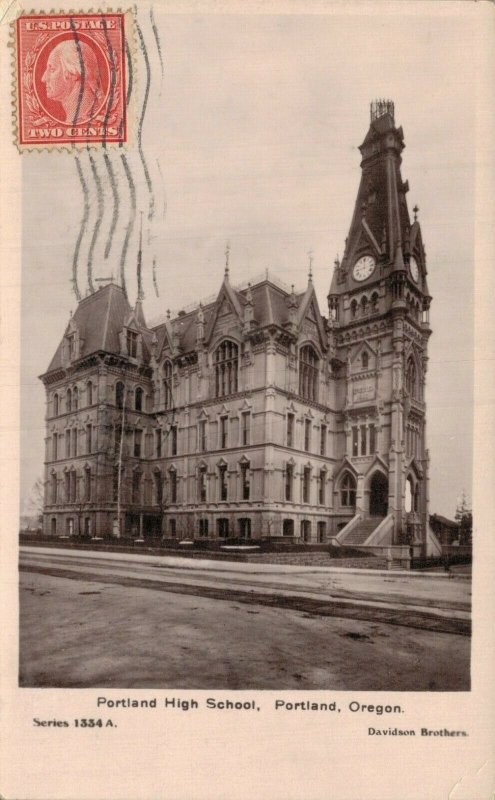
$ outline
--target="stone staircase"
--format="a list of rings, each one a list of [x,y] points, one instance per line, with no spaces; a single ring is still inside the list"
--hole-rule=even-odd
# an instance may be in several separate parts
[[[351,546],[362,545],[383,520],[383,517],[369,517],[362,520],[356,526],[356,527],[349,532],[342,541],[341,544],[345,546]]]

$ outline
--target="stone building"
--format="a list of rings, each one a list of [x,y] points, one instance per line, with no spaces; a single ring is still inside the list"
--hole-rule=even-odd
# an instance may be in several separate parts
[[[112,282],[80,301],[46,373],[41,377],[46,389],[46,497],[44,524],[46,533],[228,539],[281,536],[317,542],[412,546],[418,553],[428,548],[428,461],[424,391],[430,330],[426,258],[416,207],[411,221],[406,200],[408,185],[400,173],[403,131],[395,125],[392,102],[372,103],[370,126],[360,150],[362,175],[342,261],[336,261],[328,297],[328,316],[322,316],[310,274],[304,291],[285,288],[270,274],[236,289],[230,282],[228,264],[216,299],[149,328],[139,299],[132,308],[122,288]]]

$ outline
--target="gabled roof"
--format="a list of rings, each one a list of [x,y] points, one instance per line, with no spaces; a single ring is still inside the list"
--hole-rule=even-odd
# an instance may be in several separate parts
[[[64,334],[75,327],[80,339],[80,347],[79,358],[95,352],[102,351],[120,354],[120,345],[119,334],[123,328],[125,319],[133,311],[121,287],[111,283],[104,286],[80,301],[74,314]],[[48,368],[47,372],[63,367],[62,358],[63,339],[62,339]]]
[[[289,311],[288,302],[290,293],[276,285],[268,278],[248,288],[238,290],[232,287],[228,281],[223,283],[216,300],[202,307],[206,341],[210,340],[215,331],[215,324],[221,304],[226,300],[230,305],[241,326],[244,321],[247,292],[251,292],[254,325],[260,329],[272,325],[283,327],[289,322]],[[182,312],[171,320],[160,324],[153,328],[158,340],[158,353],[171,344],[173,330],[178,333],[181,352],[186,353],[195,350],[197,345],[196,334],[196,322],[199,309],[199,305],[186,313]],[[323,320],[320,313],[314,289],[294,295],[298,306],[301,311],[301,323],[308,305],[314,296],[317,311],[316,318],[323,344],[325,344],[325,332]]]

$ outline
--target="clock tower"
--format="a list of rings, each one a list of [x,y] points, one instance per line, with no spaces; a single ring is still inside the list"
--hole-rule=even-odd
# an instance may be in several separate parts
[[[341,472],[351,474],[356,483],[356,519],[352,541],[363,544],[409,545],[417,555],[425,552],[428,532],[428,452],[426,448],[425,384],[428,340],[431,333],[429,322],[430,297],[427,282],[426,256],[416,205],[411,220],[407,204],[408,184],[401,176],[402,152],[405,146],[402,128],[395,125],[394,104],[386,99],[371,103],[369,129],[361,146],[361,179],[342,261],[336,260],[328,299],[330,322],[334,332],[335,353],[342,366],[342,404],[343,449]]]

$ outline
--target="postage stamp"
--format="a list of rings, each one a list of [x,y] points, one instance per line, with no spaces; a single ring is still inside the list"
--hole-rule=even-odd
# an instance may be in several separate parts
[[[127,142],[126,95],[126,47],[125,14],[120,13],[22,15],[16,20],[15,41],[15,66],[17,98],[17,144],[20,149],[29,148],[122,143]]]

